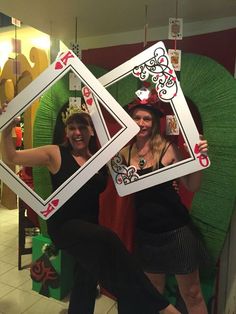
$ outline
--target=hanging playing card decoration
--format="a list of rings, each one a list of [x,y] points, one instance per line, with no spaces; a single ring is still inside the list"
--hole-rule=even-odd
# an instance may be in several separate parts
[[[181,18],[169,18],[169,32],[168,39],[170,39],[181,40],[183,35],[183,19]]]
[[[179,135],[179,128],[177,120],[175,116],[173,115],[166,115],[166,135]]]
[[[75,42],[71,42],[70,45],[70,47],[74,54],[81,59],[82,56],[79,43]]]

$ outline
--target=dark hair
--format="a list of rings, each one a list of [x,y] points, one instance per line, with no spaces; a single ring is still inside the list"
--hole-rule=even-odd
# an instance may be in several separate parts
[[[74,122],[80,124],[87,126],[92,126],[92,122],[91,118],[89,114],[85,112],[78,112],[74,113],[66,119],[65,126],[69,126],[67,125],[70,124]]]
[[[53,135],[52,143],[55,144],[64,146],[68,146],[69,144],[65,137],[65,125],[62,120],[62,112],[66,112],[65,111],[68,106],[68,102],[66,102],[59,111],[57,117],[54,130]],[[67,119],[66,124],[67,126],[68,124],[69,123],[76,122],[92,128],[95,134],[95,132],[91,118],[89,114],[85,112],[80,112],[82,113],[76,113],[72,115]],[[91,137],[89,145],[90,152],[93,154],[100,148],[96,135]]]
[[[128,113],[131,115],[133,114],[134,110],[139,109],[143,109],[148,111],[154,116],[159,119],[160,118],[164,116],[163,112],[159,109],[157,107],[155,104],[151,104],[147,103],[148,104],[144,104],[130,103],[132,104],[128,104],[127,109]]]

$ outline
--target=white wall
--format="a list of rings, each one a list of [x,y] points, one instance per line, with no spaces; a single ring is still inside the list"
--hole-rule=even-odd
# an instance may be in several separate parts
[[[106,35],[93,37],[81,38],[79,41],[81,50],[113,46],[119,45],[132,44],[139,43],[144,41],[144,30],[142,29],[137,31],[118,33],[110,35]],[[183,20],[183,33],[184,37],[186,37],[203,34],[231,29],[236,27],[236,16],[233,17],[216,19],[203,21],[199,21],[194,23],[185,23]],[[154,28],[148,28],[147,41],[154,41],[163,40],[168,38],[168,26],[164,27]],[[69,42],[64,44],[69,45]]]

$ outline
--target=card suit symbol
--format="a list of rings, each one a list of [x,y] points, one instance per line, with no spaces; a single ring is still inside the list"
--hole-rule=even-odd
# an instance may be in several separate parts
[[[50,289],[48,288],[57,289],[60,285],[60,275],[58,274],[56,270],[51,263],[50,259],[48,258],[50,257],[45,254],[41,256],[35,261],[31,264],[30,271],[30,275],[33,281],[40,283],[41,283],[41,287],[39,292],[40,294],[45,296],[50,297]]]
[[[84,87],[83,89],[83,93],[85,97],[89,97],[91,93],[90,89],[88,87]]]
[[[196,144],[194,148],[194,152],[195,154],[199,154],[200,152],[198,144]]]
[[[53,199],[55,200],[51,200],[53,201],[51,202],[53,206],[57,207],[58,203],[59,203],[59,199]]]
[[[93,100],[94,99],[91,98],[87,99],[86,103],[90,106],[92,105],[93,101]]]
[[[140,73],[138,72],[133,72],[133,74],[135,77],[139,77]]]
[[[63,64],[62,66],[61,62],[57,61],[59,62],[56,62],[55,67],[56,70],[59,70],[63,68]]]

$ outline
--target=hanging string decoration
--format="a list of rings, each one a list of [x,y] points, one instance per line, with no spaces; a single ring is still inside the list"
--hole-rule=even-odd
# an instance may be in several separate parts
[[[177,49],[177,40],[181,40],[183,37],[183,20],[182,18],[178,18],[178,0],[176,0],[175,17],[176,18],[169,18],[169,33],[168,38],[172,40],[173,40],[174,46],[173,44],[173,48],[168,50],[168,54],[170,58],[173,67],[175,71],[180,71],[181,67],[181,50]]]
[[[149,6],[145,5],[145,17],[144,32],[144,40],[143,47],[145,48],[147,44],[147,40],[148,28],[148,7]]]
[[[78,42],[78,19],[76,16],[75,23],[75,41],[70,43],[70,48],[74,53],[77,57],[81,59],[82,56],[79,43]]]

